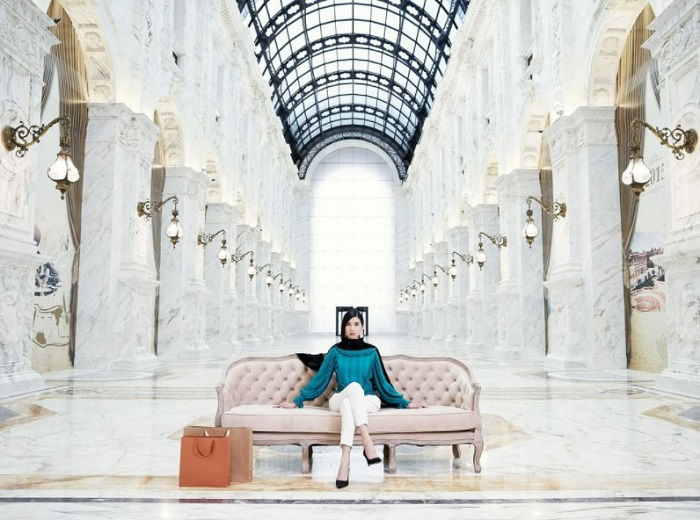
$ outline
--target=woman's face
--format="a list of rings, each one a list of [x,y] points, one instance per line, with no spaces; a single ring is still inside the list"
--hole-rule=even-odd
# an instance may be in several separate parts
[[[345,336],[349,339],[359,339],[363,329],[363,326],[361,322],[358,317],[352,317],[348,322],[345,327]]]

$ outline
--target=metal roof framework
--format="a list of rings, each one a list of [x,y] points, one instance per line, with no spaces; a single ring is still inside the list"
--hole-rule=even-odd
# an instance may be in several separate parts
[[[464,16],[470,0],[237,0],[239,9],[253,32],[257,59],[263,62],[263,74],[273,89],[273,105],[283,124],[285,138],[291,147],[293,160],[300,166],[299,177],[304,178],[308,166],[322,144],[351,135],[376,144],[379,139],[384,143],[383,149],[390,149],[400,177],[403,181],[425,120],[431,109],[438,80],[443,76],[449,57],[450,36]]]

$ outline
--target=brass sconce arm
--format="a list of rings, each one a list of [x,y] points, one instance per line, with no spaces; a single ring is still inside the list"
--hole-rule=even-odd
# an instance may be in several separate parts
[[[225,266],[228,260],[228,252],[226,244],[227,243],[226,236],[226,231],[223,229],[221,229],[211,235],[205,232],[198,234],[197,239],[197,244],[202,246],[206,248],[207,245],[212,242],[215,237],[223,233],[222,243],[219,252],[217,253],[217,257],[223,266]]]
[[[651,131],[656,137],[660,139],[660,144],[671,149],[676,159],[683,160],[685,153],[691,153],[694,151],[698,141],[698,136],[697,131],[693,129],[683,130],[680,124],[673,129],[667,127],[663,128],[655,127],[643,120],[636,118],[631,123],[633,131],[632,136],[631,152],[638,155],[641,148],[641,128],[645,127]]]
[[[200,233],[197,237],[197,241],[198,245],[201,245],[205,247],[212,242],[214,238],[220,234],[223,234],[223,238],[222,243],[225,244],[226,242],[226,230],[222,229],[212,234],[209,234],[205,232]]]
[[[26,126],[22,120],[17,127],[6,126],[2,130],[2,141],[5,148],[8,152],[15,150],[16,156],[21,158],[25,156],[29,147],[39,142],[41,137],[52,127],[59,122],[61,127],[60,148],[67,151],[70,146],[70,137],[71,119],[65,115],[54,119],[48,123],[40,126],[34,125]]]
[[[265,267],[271,267],[271,265],[272,264],[268,263],[264,265],[259,267],[256,267],[256,273],[260,273]]]
[[[479,232],[478,236],[479,242],[479,247],[483,247],[483,244],[481,240],[481,236],[488,238],[491,242],[493,244],[500,248],[501,247],[507,247],[507,237],[504,235],[493,236],[488,234],[484,232]]]
[[[160,212],[166,203],[172,200],[174,204],[175,210],[177,210],[177,206],[179,202],[178,196],[173,195],[160,202],[152,202],[149,200],[142,202],[137,202],[137,213],[139,217],[144,217],[147,219],[151,218],[156,214]]]
[[[252,257],[253,253],[254,254],[252,250],[249,250],[244,253],[240,255],[238,251],[234,252],[231,256],[231,260],[235,263],[239,262],[249,254],[251,255],[251,260],[253,260]]]
[[[527,215],[530,217],[532,216],[532,211],[531,207],[532,201],[537,202],[542,208],[544,212],[553,217],[554,220],[558,220],[559,217],[566,218],[567,208],[566,203],[562,202],[555,201],[550,204],[552,205],[546,203],[539,199],[533,196],[528,196],[526,200],[528,205]]]
[[[279,277],[282,276],[282,273],[277,273],[276,275],[272,276],[272,279],[273,281]],[[281,281],[280,283],[282,283]]]
[[[448,274],[448,270],[444,267],[438,264],[434,264],[434,268],[434,272],[438,272],[435,269],[435,268],[439,268],[441,271],[447,275]]]
[[[455,256],[459,257],[461,260],[468,264],[472,264],[474,261],[473,255],[469,254],[463,254],[453,251],[451,254],[451,263],[448,272],[450,277],[455,280],[458,273],[456,263]]]

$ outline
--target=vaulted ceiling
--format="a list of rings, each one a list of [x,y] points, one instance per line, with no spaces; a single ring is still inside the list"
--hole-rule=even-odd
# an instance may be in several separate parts
[[[397,166],[400,178],[404,179],[425,120],[431,110],[437,83],[444,73],[450,51],[450,36],[464,16],[470,0],[238,0],[239,9],[254,35],[257,59],[263,67],[263,74],[273,89],[272,103],[283,124],[285,137],[291,148],[293,160],[300,166],[299,174],[303,179],[311,157],[328,143],[346,138],[365,139],[378,145],[386,151]]]

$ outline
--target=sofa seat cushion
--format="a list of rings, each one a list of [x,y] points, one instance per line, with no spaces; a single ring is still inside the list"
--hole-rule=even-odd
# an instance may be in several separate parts
[[[248,427],[261,432],[318,433],[339,433],[341,422],[339,412],[333,412],[324,407],[306,406],[300,409],[292,409],[278,408],[271,405],[239,405],[224,413],[222,417],[222,427]],[[431,406],[426,408],[414,409],[406,409],[384,408],[376,413],[369,414],[369,428],[371,433],[399,433],[460,431],[473,429],[478,424],[474,412],[455,407],[445,406]]]

